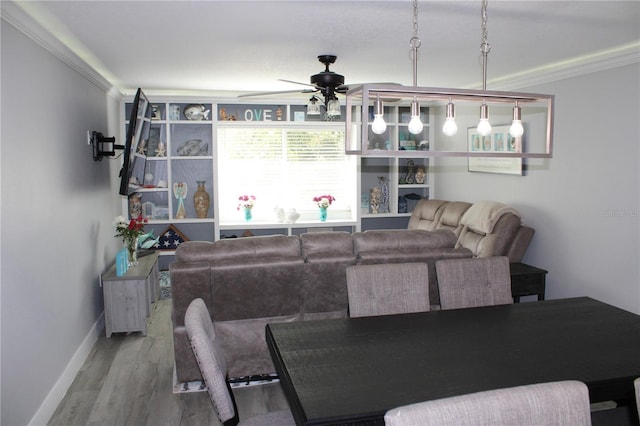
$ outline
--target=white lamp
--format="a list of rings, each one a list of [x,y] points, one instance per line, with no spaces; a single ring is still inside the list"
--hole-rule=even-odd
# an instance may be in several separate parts
[[[489,120],[488,107],[485,102],[481,105],[480,120],[477,126],[477,131],[480,135],[485,136],[489,135],[492,129]]]
[[[408,127],[409,132],[413,134],[420,134],[423,129],[423,124],[420,120],[420,107],[415,97],[411,105],[411,118]]]
[[[327,116],[334,117],[339,116],[341,115],[340,108],[340,104],[337,98],[334,97],[333,99],[329,100],[328,104],[327,105]]]
[[[382,103],[378,94],[374,107],[374,119],[371,128],[374,134],[383,134],[386,130],[387,126],[384,120],[383,116],[383,112],[384,112]]]
[[[457,130],[457,125],[455,121],[455,108],[452,102],[451,97],[447,105],[446,114],[446,118],[445,122],[443,126],[443,133],[447,136],[452,136],[456,134],[458,129]]]
[[[524,130],[521,119],[521,110],[516,101],[516,104],[513,110],[513,119],[512,124],[509,131],[510,135],[514,137],[514,138],[518,138],[522,136],[524,132]]]
[[[318,103],[318,97],[317,99],[315,95],[309,100],[308,106],[307,104],[307,115],[320,115],[320,106]]]

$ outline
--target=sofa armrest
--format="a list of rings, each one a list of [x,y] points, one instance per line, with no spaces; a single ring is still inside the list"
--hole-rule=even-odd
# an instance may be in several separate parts
[[[533,228],[526,226],[521,226],[516,232],[515,236],[508,250],[507,255],[509,259],[510,263],[517,263],[522,261],[535,232]]]

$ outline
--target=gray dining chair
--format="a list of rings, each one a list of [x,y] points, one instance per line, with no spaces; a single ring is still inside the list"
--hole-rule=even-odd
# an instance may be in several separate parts
[[[438,260],[435,265],[440,297],[441,310],[493,305],[509,304],[513,303],[509,261],[507,257],[502,256],[498,257]]]
[[[544,426],[559,425],[586,426],[591,425],[590,409],[588,389],[584,383],[577,381],[560,381],[493,390],[423,402],[399,407],[388,411],[384,417],[386,426],[412,426],[416,425],[459,426],[481,425],[504,426]]]
[[[392,263],[390,264],[364,265],[349,266],[346,270],[349,312],[349,317],[355,317],[386,315],[429,311],[430,307],[428,287],[428,267],[426,263]]]
[[[270,412],[264,415],[256,416],[238,423],[238,416],[232,391],[227,380],[227,371],[226,362],[216,337],[214,326],[209,315],[208,310],[203,300],[199,298],[193,300],[188,307],[185,316],[185,325],[192,349],[205,382],[215,412],[222,423],[226,426],[232,425],[253,426],[281,426],[296,425],[290,410]]]

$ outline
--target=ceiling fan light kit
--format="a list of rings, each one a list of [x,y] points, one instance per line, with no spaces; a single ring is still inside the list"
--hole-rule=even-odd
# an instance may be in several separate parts
[[[346,154],[374,156],[433,157],[440,156],[479,157],[552,158],[553,148],[554,95],[549,95],[516,92],[486,91],[487,71],[487,58],[491,48],[487,40],[487,0],[482,1],[482,90],[417,87],[417,60],[420,41],[418,37],[417,0],[413,0],[413,35],[409,43],[413,53],[413,86],[374,84],[365,84],[346,91]],[[442,133],[429,131],[432,149],[425,151],[371,149],[369,142],[369,106],[374,104],[374,122],[371,126],[372,132],[378,134],[377,130],[387,126],[379,112],[383,100],[411,105],[411,120],[408,126],[409,133],[418,134],[423,133],[423,124],[420,119],[420,106],[428,107],[432,122],[443,122]],[[472,130],[483,137],[492,137],[492,127],[489,120],[489,105],[498,120],[512,120],[508,131],[509,145],[507,151],[473,150],[465,138],[465,151],[438,149],[452,145],[459,126],[463,125],[468,128],[470,138]],[[468,106],[480,104],[480,119],[475,126]],[[458,118],[454,109],[458,103]],[[527,125],[526,134],[523,122]]]

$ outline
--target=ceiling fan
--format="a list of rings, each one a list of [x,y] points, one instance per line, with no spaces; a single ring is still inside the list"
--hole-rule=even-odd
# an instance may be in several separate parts
[[[278,80],[301,85],[309,86],[312,88],[301,90],[276,91],[270,92],[260,92],[241,95],[238,97],[250,97],[272,95],[291,93],[320,93],[324,99],[324,104],[328,112],[331,108],[330,105],[331,101],[337,101],[336,93],[344,94],[349,90],[348,86],[344,85],[344,76],[331,71],[328,67],[335,62],[338,56],[325,54],[318,56],[318,60],[325,65],[325,70],[319,73],[310,76],[310,83],[304,83],[282,79]],[[310,100],[310,104],[315,104],[318,100],[314,95]],[[338,116],[339,114],[339,103],[338,106]]]

